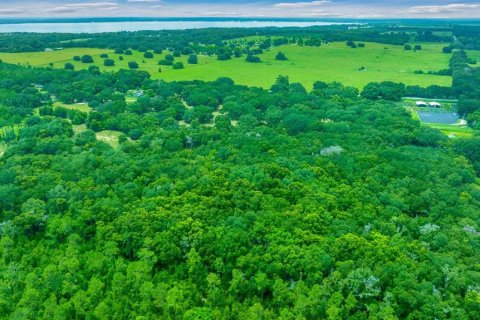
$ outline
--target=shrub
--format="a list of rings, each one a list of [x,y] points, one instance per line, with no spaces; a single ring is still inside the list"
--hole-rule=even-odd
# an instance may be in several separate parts
[[[104,66],[113,66],[115,65],[115,61],[112,59],[105,59],[104,62]]]
[[[283,61],[288,60],[284,53],[282,52],[278,52],[275,58],[277,60]]]
[[[183,63],[181,62],[177,62],[173,64],[173,69],[183,69],[184,67]]]
[[[130,69],[138,69],[139,67],[138,63],[134,62],[135,61],[131,61],[127,63],[129,64],[128,65]]]
[[[197,55],[193,54],[191,54],[188,59],[188,63],[191,64],[198,64],[198,59]]]
[[[81,62],[84,63],[93,63],[94,61],[92,56],[90,55],[83,55],[81,58]]]
[[[247,55],[246,60],[248,62],[254,63],[258,63],[262,61],[261,60],[258,56],[251,55]]]
[[[162,59],[164,60],[160,60],[158,63],[158,65],[173,65],[173,62],[168,60]]]

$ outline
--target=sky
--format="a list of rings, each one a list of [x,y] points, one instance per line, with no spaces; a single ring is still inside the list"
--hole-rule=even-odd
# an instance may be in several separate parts
[[[75,0],[0,0],[0,18],[17,17],[162,17],[269,17],[340,18],[480,18],[480,0],[475,1],[465,0],[450,1],[442,0],[386,0],[382,1],[364,0],[303,0],[299,1],[285,0],[249,0],[239,1],[217,0],[206,1],[198,0],[89,0],[85,1]]]

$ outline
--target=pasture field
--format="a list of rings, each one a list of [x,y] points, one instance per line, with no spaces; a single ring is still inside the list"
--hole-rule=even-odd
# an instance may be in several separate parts
[[[64,63],[72,61],[74,55],[82,55],[86,54],[90,55],[95,56],[99,55],[105,52],[111,52],[108,50],[92,48],[71,48],[67,49],[49,52],[33,52],[11,53],[0,53],[0,60],[9,63],[13,64],[30,65],[36,67],[45,67],[52,63],[56,66],[60,66],[64,67]]]
[[[408,85],[419,85],[423,86],[434,85],[451,86],[451,77],[422,74],[414,74],[415,70],[434,71],[447,68],[451,55],[441,53],[445,44],[433,44],[423,43],[421,52],[405,51],[402,46],[387,45],[375,43],[367,43],[365,48],[353,49],[340,42],[316,47],[308,47],[289,44],[274,48],[258,56],[263,60],[259,63],[250,63],[245,61],[245,57],[235,58],[225,61],[218,61],[215,56],[199,56],[197,65],[187,64],[187,55],[174,59],[182,62],[186,68],[175,70],[170,66],[159,66],[158,63],[168,52],[158,55],[154,55],[154,59],[145,59],[142,52],[135,52],[130,56],[122,55],[124,60],[120,62],[119,55],[110,50],[86,48],[78,48],[49,52],[21,53],[0,53],[0,60],[16,64],[29,64],[33,66],[45,67],[52,63],[55,68],[63,68],[66,62],[74,63],[76,69],[84,69],[92,65],[72,61],[73,55],[91,54],[94,59],[94,65],[99,66],[102,71],[114,71],[128,68],[128,61],[137,61],[140,70],[148,71],[154,79],[163,79],[167,81],[186,80],[213,80],[224,76],[232,78],[236,83],[267,88],[271,86],[279,75],[287,75],[292,82],[300,82],[310,90],[315,81],[338,82],[361,89],[369,82],[387,80],[404,83]],[[104,67],[101,53],[106,53],[116,62],[114,67]],[[288,61],[276,61],[275,56],[280,51],[286,54]]]
[[[469,58],[473,58],[477,60],[477,65],[474,66],[478,66],[480,63],[480,50],[466,50],[467,54],[467,55]]]

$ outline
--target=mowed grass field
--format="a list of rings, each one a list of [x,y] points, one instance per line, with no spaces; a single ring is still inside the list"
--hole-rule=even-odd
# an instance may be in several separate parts
[[[119,55],[107,50],[88,48],[78,48],[49,52],[21,53],[0,53],[0,59],[5,62],[17,64],[29,64],[33,66],[45,67],[52,63],[55,68],[63,68],[66,62],[72,62],[77,70],[87,68],[91,65],[73,61],[73,56],[88,54],[93,56],[96,65],[103,71],[114,71],[128,68],[128,61],[137,61],[140,70],[148,71],[154,79],[163,79],[167,81],[184,80],[213,80],[224,76],[232,78],[236,83],[267,88],[271,86],[279,75],[287,75],[292,82],[300,82],[310,90],[315,81],[338,82],[361,89],[369,82],[387,80],[404,83],[408,85],[436,85],[451,86],[451,77],[422,74],[415,74],[414,70],[435,71],[447,68],[451,55],[441,53],[445,44],[422,44],[423,51],[404,51],[403,46],[388,45],[373,43],[366,43],[366,47],[353,49],[341,42],[315,47],[308,47],[293,45],[286,45],[274,48],[260,55],[262,63],[247,63],[244,56],[225,61],[218,61],[215,56],[199,56],[199,64],[193,65],[187,64],[187,55],[174,60],[184,62],[185,69],[175,70],[170,66],[159,66],[158,63],[168,52],[158,55],[154,55],[154,59],[145,59],[142,52],[136,52],[131,56],[125,56],[123,61],[119,60]],[[113,67],[104,67],[101,53],[107,53],[117,64]],[[279,51],[284,52],[288,59],[287,61],[278,61],[274,58]]]

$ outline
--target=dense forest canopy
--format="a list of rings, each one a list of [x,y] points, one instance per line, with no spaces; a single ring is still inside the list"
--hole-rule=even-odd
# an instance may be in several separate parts
[[[309,89],[281,75],[269,90],[236,85],[229,77],[212,81],[166,82],[152,79],[148,73],[134,70],[102,73],[96,68],[81,70],[21,67],[0,62],[0,317],[8,319],[421,319],[477,319],[480,312],[480,137],[449,139],[439,131],[420,124],[397,101],[414,91],[457,98],[472,127],[477,126],[479,73],[459,46],[455,48],[450,67],[454,81],[452,88],[419,88],[391,82],[370,83],[363,91],[337,83],[317,82]],[[67,40],[67,35],[23,36],[25,48],[38,48]],[[152,33],[144,32],[130,38],[139,43],[124,43],[127,33],[116,34],[111,47],[121,50],[141,46]],[[228,30],[203,31],[220,42],[228,38]],[[336,32],[347,41],[356,32],[363,35],[357,41],[366,41],[369,31]],[[180,40],[164,40],[187,43],[198,34],[178,31]],[[84,41],[101,46],[111,35],[101,35]],[[2,49],[16,48],[9,35],[2,35]],[[117,133],[117,141],[99,139],[106,133]]]

